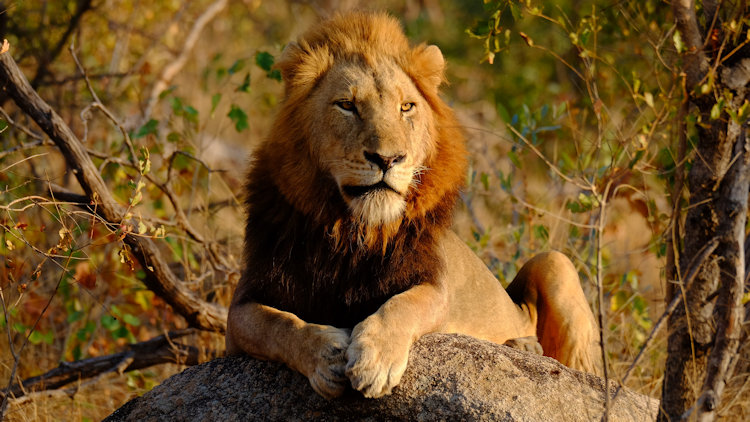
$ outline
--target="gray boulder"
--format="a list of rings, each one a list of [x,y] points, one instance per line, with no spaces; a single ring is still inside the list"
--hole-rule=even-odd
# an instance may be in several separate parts
[[[538,356],[462,335],[431,334],[420,339],[412,349],[408,368],[400,384],[391,395],[381,399],[366,399],[357,392],[350,391],[340,398],[328,402],[314,393],[306,378],[278,363],[261,361],[246,357],[226,357],[190,368],[170,378],[143,396],[132,400],[108,417],[105,421],[286,421],[309,420],[342,421],[364,420],[369,421],[401,420],[418,421],[561,421],[602,420],[604,383],[601,378],[565,367],[553,359]],[[610,407],[610,421],[639,421],[654,420],[659,401],[624,389]],[[609,389],[611,395],[616,388],[613,381]]]

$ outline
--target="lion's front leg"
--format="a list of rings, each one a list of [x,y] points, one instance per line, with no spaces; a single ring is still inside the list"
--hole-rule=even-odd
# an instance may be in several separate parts
[[[380,307],[378,311],[354,327],[351,338],[351,343],[346,352],[347,363],[346,373],[354,389],[361,391],[365,397],[375,398],[390,394],[393,388],[399,383],[407,365],[409,351],[413,342],[423,335],[436,330],[444,319],[447,312],[447,296],[440,287],[430,284],[425,284],[414,287],[407,291],[393,297]]]
[[[348,386],[349,381],[345,373],[346,360],[345,354],[350,341],[350,331],[326,325],[313,324],[305,322],[292,313],[280,311],[274,308],[256,303],[230,306],[226,339],[228,354],[246,353],[257,358],[273,360],[282,362],[306,376],[314,390],[323,397],[328,399],[340,396]]]

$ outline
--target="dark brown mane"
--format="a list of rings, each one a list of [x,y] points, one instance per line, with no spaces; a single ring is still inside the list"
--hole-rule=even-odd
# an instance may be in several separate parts
[[[436,208],[424,217],[404,224],[388,244],[384,253],[359,246],[356,242],[355,224],[347,220],[343,230],[349,240],[342,249],[331,235],[329,227],[318,224],[292,207],[279,192],[272,181],[262,175],[262,168],[256,167],[251,173],[248,189],[248,216],[245,249],[246,268],[241,281],[242,295],[236,295],[236,301],[254,301],[294,313],[305,321],[342,327],[351,327],[375,311],[386,299],[419,283],[432,281],[442,269],[435,250],[437,229],[449,226],[455,197],[445,199],[444,205]],[[345,212],[345,204],[331,204],[331,208],[340,207],[340,212]]]
[[[351,327],[375,311],[390,297],[420,283],[430,283],[443,270],[436,249],[441,232],[450,228],[453,209],[465,174],[466,154],[461,133],[452,112],[437,95],[437,87],[442,77],[442,62],[439,72],[423,56],[424,46],[410,48],[397,22],[386,15],[360,15],[353,20],[350,15],[345,21],[335,18],[313,29],[299,39],[299,51],[284,58],[280,64],[287,86],[287,96],[268,139],[258,150],[248,176],[246,205],[248,211],[244,255],[245,269],[233,301],[241,303],[253,301],[291,312],[308,322],[345,327]],[[418,176],[418,187],[408,194],[405,215],[401,221],[386,227],[365,226],[352,218],[332,178],[317,168],[306,147],[306,122],[315,118],[301,105],[315,82],[337,56],[354,51],[367,55],[386,54],[393,57],[410,77],[427,101],[435,117],[436,127],[431,135],[435,142],[435,149],[426,163],[427,170]]]

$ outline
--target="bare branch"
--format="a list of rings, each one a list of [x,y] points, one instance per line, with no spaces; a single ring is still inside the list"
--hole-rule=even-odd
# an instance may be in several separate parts
[[[9,53],[2,53],[0,57],[0,85],[24,112],[30,116],[58,147],[64,156],[69,167],[75,175],[89,200],[96,204],[96,213],[111,224],[137,224],[125,219],[127,213],[125,208],[115,200],[84,147],[58,114],[33,90]],[[191,326],[213,331],[224,332],[226,324],[226,309],[218,305],[205,302],[185,286],[172,271],[162,257],[161,252],[153,240],[128,234],[124,240],[140,263],[146,275],[144,282],[148,288],[160,296],[188,321]]]
[[[607,206],[606,201],[609,195],[612,179],[606,185],[603,193],[599,201],[599,212],[596,230],[596,271],[597,303],[597,315],[599,330],[600,349],[601,353],[603,375],[605,386],[609,385],[608,357],[606,351],[606,337],[605,333],[606,325],[606,314],[604,310],[603,263],[602,265],[603,234],[606,221],[606,210]],[[610,396],[608,392],[604,394],[604,414],[602,420],[606,422],[609,420],[610,406]]]
[[[39,141],[45,141],[41,135],[35,133],[26,127],[19,124],[12,119],[2,107],[0,107],[0,113],[2,116],[8,123],[24,133],[32,139]]]
[[[67,28],[54,47],[43,57],[42,57],[35,76],[31,84],[34,87],[38,87],[42,81],[49,73],[49,66],[62,51],[69,38],[76,29],[81,19],[85,13],[92,9],[92,0],[79,0],[78,3],[75,14],[71,17]]]
[[[200,352],[197,348],[172,341],[179,338],[196,332],[192,329],[187,329],[167,333],[144,342],[128,345],[124,351],[110,355],[91,358],[73,362],[63,362],[58,367],[38,376],[32,377],[13,385],[7,393],[9,400],[15,400],[36,392],[58,389],[75,382],[100,376],[113,372],[122,373],[145,368],[165,363],[175,363],[185,365],[195,365],[200,363],[202,357]],[[202,354],[210,359],[217,353],[210,352]],[[75,393],[75,388],[70,393]]]
[[[179,55],[163,69],[152,89],[147,101],[141,124],[145,123],[150,117],[161,93],[167,88],[174,77],[184,66],[188,59],[205,26],[212,20],[226,7],[228,0],[215,0],[195,22],[184,42]]]
[[[69,51],[79,71],[83,77],[86,85],[94,101],[92,106],[102,111],[113,124],[117,126],[123,136],[124,141],[130,152],[130,159],[135,165],[137,158],[133,144],[127,131],[119,121],[100,100],[94,89],[84,68],[80,62],[75,52],[74,44],[72,42],[69,47]]]

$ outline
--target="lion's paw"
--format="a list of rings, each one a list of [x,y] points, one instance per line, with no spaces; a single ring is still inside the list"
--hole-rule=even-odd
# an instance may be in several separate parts
[[[350,340],[350,331],[329,326],[316,326],[316,344],[313,354],[313,364],[308,376],[310,384],[316,392],[326,399],[331,399],[340,396],[348,386],[348,379],[345,372],[346,368],[346,360],[345,356]]]
[[[508,340],[503,344],[515,349],[530,352],[539,355],[543,355],[543,349],[536,336],[529,336],[525,337],[521,337]]]
[[[408,338],[401,338],[385,331],[379,322],[370,317],[356,326],[353,331],[351,344],[346,352],[347,361],[346,372],[353,388],[361,392],[366,398],[377,398],[391,393],[392,389],[399,383],[407,365],[410,342]]]

